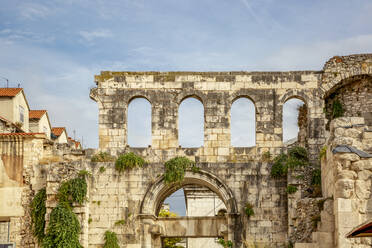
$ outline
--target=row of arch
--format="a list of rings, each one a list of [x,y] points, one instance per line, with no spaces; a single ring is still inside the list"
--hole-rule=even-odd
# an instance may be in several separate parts
[[[183,147],[199,147],[203,146],[204,140],[204,107],[202,103],[198,98],[192,97],[187,97],[181,101],[178,111],[178,135],[179,145]],[[246,97],[238,97],[232,104],[230,111],[231,145],[234,147],[246,147],[255,146],[256,142],[256,110],[254,102]],[[144,97],[137,97],[129,102],[127,115],[128,125],[127,129],[128,145],[134,147],[146,147],[151,144],[152,140],[151,116],[151,103]],[[297,98],[291,98],[286,101],[283,106],[283,142],[297,137],[298,129],[297,121],[298,113],[298,108],[305,103]]]

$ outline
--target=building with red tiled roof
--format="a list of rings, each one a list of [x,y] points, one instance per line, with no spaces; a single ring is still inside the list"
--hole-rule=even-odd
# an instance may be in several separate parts
[[[30,109],[26,98],[24,92],[22,88],[0,88],[0,115],[5,118],[19,127],[25,132],[29,132],[29,111]]]
[[[45,133],[48,139],[49,138],[50,140],[51,136],[51,125],[49,119],[48,114],[46,110],[30,110],[29,113],[29,123],[30,131],[33,132]]]
[[[52,130],[51,130],[55,140],[56,140],[57,143],[68,143],[68,137],[67,132],[65,127],[53,127]]]

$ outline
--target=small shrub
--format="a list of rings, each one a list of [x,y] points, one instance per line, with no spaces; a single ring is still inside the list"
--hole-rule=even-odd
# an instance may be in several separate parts
[[[45,224],[46,204],[45,206],[46,198],[46,190],[47,189],[43,188],[36,194],[30,205],[31,211],[31,229],[33,233],[33,234],[37,239],[39,244],[41,244],[45,236],[44,230],[45,228]]]
[[[314,185],[320,186],[321,184],[321,170],[319,169],[314,169],[312,173],[312,177],[311,184]]]
[[[292,185],[288,185],[286,191],[288,194],[293,194],[297,192],[298,188],[296,186]]]
[[[122,219],[123,220],[120,220],[116,221],[114,225],[117,226],[121,225],[125,225],[126,223],[126,221]]]
[[[249,218],[254,215],[253,205],[249,203],[246,203],[244,210],[245,213],[248,218]]]
[[[92,176],[91,172],[90,172],[86,170],[80,170],[78,174],[79,177],[87,177]]]
[[[288,168],[292,169],[303,166],[308,165],[308,157],[306,149],[302,147],[298,146],[291,148],[288,152],[288,157],[287,162],[286,164]]]
[[[106,152],[100,152],[92,156],[91,161],[92,162],[112,162],[116,159],[108,153]]]
[[[322,160],[324,157],[326,159],[327,146],[323,146],[320,150],[319,155],[320,160]]]
[[[273,165],[271,169],[271,176],[274,178],[280,178],[286,176],[287,174],[288,169],[286,165],[287,157],[287,155],[285,154],[281,154],[276,157],[275,157]]]
[[[102,165],[99,169],[100,174],[101,173],[104,173],[106,170],[107,169],[103,166]]]
[[[145,160],[141,157],[131,152],[129,153],[123,154],[119,156],[115,163],[115,169],[120,173],[127,169],[132,169],[137,167],[141,167],[145,164]]]
[[[344,109],[342,103],[338,100],[340,99],[336,99],[333,103],[332,108],[332,119],[340,117],[342,117],[344,113]]]
[[[191,169],[194,173],[195,172],[199,171],[199,168],[195,166],[195,163],[186,157],[176,157],[172,159],[167,161],[164,166],[165,166],[165,170],[164,179],[166,183],[181,182],[182,182],[183,178],[184,178],[185,172],[187,169]]]
[[[88,220],[88,224],[90,224],[92,222],[92,218],[89,218]]]
[[[233,245],[232,241],[228,240],[229,241],[226,241],[222,238],[218,238],[218,242],[217,240],[218,244],[219,244],[225,248],[232,248],[233,246]]]
[[[62,248],[66,247],[77,248],[82,248],[81,244],[79,243],[80,225],[78,220],[76,216],[72,211],[69,205],[63,202],[58,204],[52,211],[50,215],[50,219],[49,223],[43,243],[43,248]]]
[[[272,158],[270,151],[267,151],[263,153],[261,157],[261,160],[264,162],[270,162],[271,160],[271,156]]]
[[[85,178],[86,177],[80,176],[79,177],[63,182],[60,187],[57,194],[57,198],[59,202],[63,202],[67,203],[71,206],[73,202],[75,202],[82,205],[85,200],[87,192],[87,184]]]
[[[104,238],[105,242],[103,248],[120,248],[119,243],[118,245],[118,241],[117,234],[114,232],[112,232],[108,230],[104,233]]]

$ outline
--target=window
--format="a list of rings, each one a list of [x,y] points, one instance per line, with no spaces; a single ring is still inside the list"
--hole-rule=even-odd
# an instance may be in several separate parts
[[[149,101],[145,98],[136,98],[130,101],[128,108],[128,128],[127,132],[128,138],[128,144],[132,147],[146,147],[152,144],[151,123],[151,105]]]
[[[21,106],[19,106],[19,121],[22,123],[24,123],[24,108]]]
[[[241,97],[233,102],[231,109],[231,145],[235,147],[246,147],[255,146],[256,140],[255,112],[255,106],[253,102],[249,99],[245,97]]]
[[[296,98],[292,98],[292,99],[286,101],[284,105],[283,106],[283,123],[282,121],[283,129],[283,142],[286,144],[291,144],[297,141],[298,141],[299,125],[299,109],[300,111],[302,106],[306,106],[302,100]]]
[[[204,108],[202,103],[197,99],[192,97],[188,97],[188,98],[182,101],[179,107],[178,122],[179,145],[183,147],[199,147],[203,146],[204,142]]]

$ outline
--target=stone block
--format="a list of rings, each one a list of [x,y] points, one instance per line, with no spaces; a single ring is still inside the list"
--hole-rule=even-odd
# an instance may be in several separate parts
[[[334,200],[334,207],[335,213],[352,212],[352,203],[350,199],[349,199],[338,198]]]

